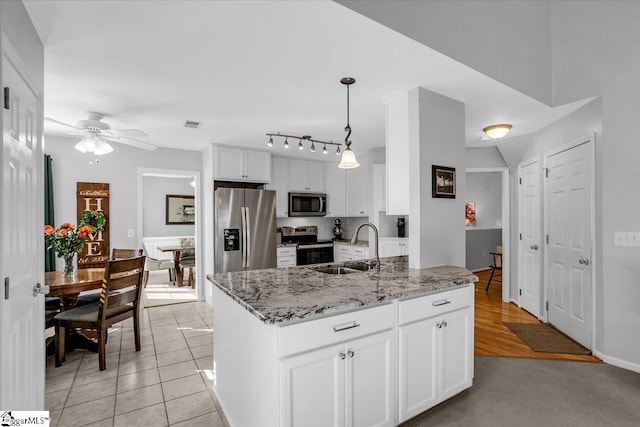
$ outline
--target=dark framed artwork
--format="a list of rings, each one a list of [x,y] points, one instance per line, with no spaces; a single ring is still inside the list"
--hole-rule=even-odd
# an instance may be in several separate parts
[[[166,225],[177,224],[195,224],[195,210],[194,195],[166,195]]]
[[[432,198],[455,198],[456,192],[456,183],[455,168],[442,166],[432,165]]]

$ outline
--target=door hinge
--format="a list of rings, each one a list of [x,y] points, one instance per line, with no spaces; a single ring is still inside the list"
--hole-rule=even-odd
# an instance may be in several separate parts
[[[545,307],[546,311],[549,311],[549,303],[547,300],[545,303]]]
[[[523,236],[521,232],[519,235],[519,240],[522,240],[523,238]]]
[[[519,184],[522,185],[522,178],[519,178]]]
[[[519,289],[519,294],[521,297],[522,293],[522,289]]]
[[[10,281],[9,277],[5,277],[4,282],[5,287],[4,292],[4,296],[5,300],[8,300],[9,298],[9,285]]]
[[[545,168],[545,177],[548,178],[549,174],[549,168]]]
[[[8,87],[4,87],[4,109],[10,110],[10,88]]]
[[[548,246],[549,242],[549,236],[547,233],[546,238],[546,243]]]

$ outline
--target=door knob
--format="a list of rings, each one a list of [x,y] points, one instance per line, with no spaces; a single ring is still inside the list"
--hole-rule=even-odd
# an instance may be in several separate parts
[[[343,360],[347,357],[346,356],[344,352],[340,352],[338,356],[340,356],[338,357]]]
[[[33,296],[35,297],[39,294],[48,294],[50,290],[49,286],[43,286],[39,283],[37,283],[33,288]]]
[[[532,245],[529,247],[533,250],[538,250],[539,248],[540,247],[536,244],[537,245]]]
[[[580,260],[579,258],[579,263],[584,265],[587,266],[591,263],[590,262],[589,259],[585,258],[581,258]]]

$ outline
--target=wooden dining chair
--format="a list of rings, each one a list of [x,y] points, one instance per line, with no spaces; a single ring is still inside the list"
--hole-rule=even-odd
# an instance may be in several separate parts
[[[93,329],[97,331],[100,372],[106,369],[106,363],[105,348],[108,328],[114,324],[133,316],[134,335],[136,351],[140,351],[140,313],[139,306],[142,290],[142,279],[145,260],[144,256],[134,258],[108,261],[105,266],[105,272],[99,302],[64,311],[55,316],[56,323],[55,338],[56,367],[60,366],[65,360],[65,344],[66,328],[74,328]]]
[[[143,255],[143,249],[121,249],[113,248],[111,259],[113,260],[133,258],[139,256]],[[76,306],[86,305],[98,302],[100,298],[100,292],[92,291],[87,292],[79,295],[76,300]]]
[[[496,246],[496,252],[490,252],[493,258],[493,264],[489,267],[492,269],[485,291],[488,291],[491,284],[492,280],[497,280],[502,281],[502,246]]]

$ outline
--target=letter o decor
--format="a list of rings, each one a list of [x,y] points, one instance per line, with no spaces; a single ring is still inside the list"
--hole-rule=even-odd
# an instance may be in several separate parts
[[[86,225],[92,226],[98,231],[103,231],[106,223],[106,217],[102,212],[98,211],[94,211],[88,210],[82,214],[79,226]],[[91,223],[92,220],[95,220],[96,225],[94,227]]]

